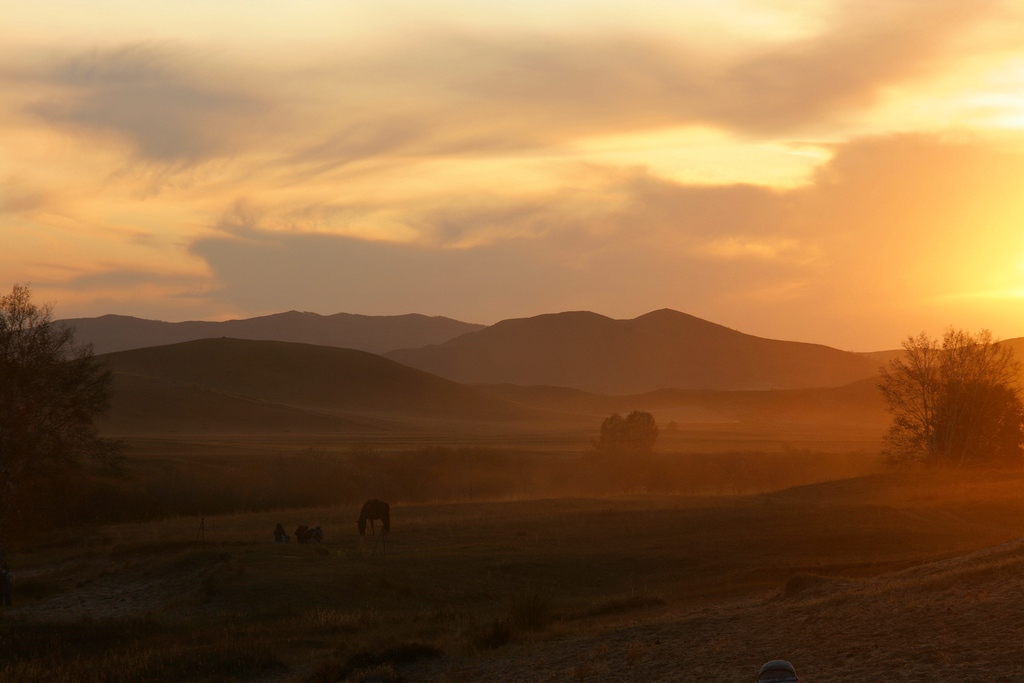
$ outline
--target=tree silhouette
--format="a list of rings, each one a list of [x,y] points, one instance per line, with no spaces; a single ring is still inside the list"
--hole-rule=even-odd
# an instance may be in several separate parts
[[[38,306],[32,303],[30,288],[25,285],[15,285],[11,294],[0,297],[0,542],[4,540],[5,523],[10,517],[20,487],[27,482],[73,465],[87,457],[96,458],[108,464],[116,460],[119,444],[99,437],[93,420],[108,407],[111,372],[95,361],[90,347],[75,345],[73,331],[51,321],[51,305]]]
[[[634,411],[625,417],[617,413],[612,415],[604,420],[601,425],[599,438],[594,444],[598,451],[609,453],[652,453],[659,431],[652,413],[640,411]]]
[[[994,342],[989,332],[984,330],[975,336],[962,330],[949,329],[940,343],[924,334],[909,338],[903,344],[905,353],[882,368],[880,388],[893,421],[885,440],[885,455],[891,463],[920,463],[958,467],[986,465],[1018,465],[1024,461],[1024,408],[1017,383],[1020,366],[1009,347]]]

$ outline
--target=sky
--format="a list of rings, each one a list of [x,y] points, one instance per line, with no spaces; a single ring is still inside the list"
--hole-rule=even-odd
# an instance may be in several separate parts
[[[289,310],[377,315],[420,313],[482,323],[568,310],[588,310],[621,319],[668,307],[758,336],[812,342],[857,351],[888,349],[923,331],[937,337],[947,326],[991,330],[998,339],[1024,336],[1024,0],[681,0],[632,3],[604,0],[377,2],[321,0],[0,1],[0,291],[23,282],[61,318],[119,314],[171,321],[243,318]]]

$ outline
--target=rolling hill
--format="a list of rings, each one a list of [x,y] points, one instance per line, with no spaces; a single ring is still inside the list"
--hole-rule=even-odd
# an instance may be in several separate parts
[[[103,425],[106,431],[122,433],[174,431],[270,432],[281,431],[332,431],[400,426],[402,421],[427,419],[437,421],[498,421],[544,419],[543,413],[362,351],[284,342],[225,339],[208,339],[101,355],[97,358],[107,363],[114,373],[112,410]]]
[[[77,342],[93,344],[95,353],[101,354],[138,348],[158,346],[200,339],[227,337],[241,339],[284,341],[357,349],[374,353],[439,343],[467,332],[478,330],[484,326],[441,317],[432,317],[416,314],[393,316],[370,316],[342,313],[326,316],[305,312],[292,311],[272,315],[224,322],[194,321],[172,323],[117,315],[62,320],[58,322],[75,329]]]
[[[668,388],[695,390],[750,390],[836,387],[877,375],[878,363],[870,357],[813,344],[765,339],[752,336],[677,311],[662,309],[631,320],[616,320],[590,312],[569,312],[510,320],[433,345],[390,352],[384,355],[403,364],[462,383],[561,386],[608,394],[633,394]]]

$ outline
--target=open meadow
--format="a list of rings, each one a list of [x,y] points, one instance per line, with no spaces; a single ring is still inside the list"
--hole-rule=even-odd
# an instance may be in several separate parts
[[[660,389],[631,394],[599,394],[575,387],[456,383],[362,351],[281,342],[212,339],[110,353],[112,407],[97,427],[123,445],[122,458],[78,461],[5,491],[4,552],[14,577],[14,604],[0,608],[0,681],[77,683],[213,681],[322,682],[753,681],[762,662],[781,657],[793,661],[802,681],[1016,681],[1024,671],[1024,474],[1019,469],[883,468],[880,451],[888,421],[875,378],[818,388]],[[603,443],[610,414],[647,417],[654,437],[646,448]],[[391,534],[359,537],[356,522],[362,502],[375,498],[391,503]],[[301,524],[323,529],[323,544],[271,543],[277,523],[292,534]],[[863,370],[863,358],[838,356]]]
[[[11,559],[17,586],[15,605],[0,614],[0,680],[21,681],[399,681],[750,681],[763,661],[781,656],[794,662],[802,681],[1018,681],[1024,669],[1024,479],[1019,473],[888,472],[768,491],[553,496],[493,496],[490,501],[392,502],[392,532],[385,546],[369,533],[362,548],[355,526],[358,502],[207,515],[170,514],[148,521],[94,524],[21,545]],[[322,525],[327,540],[320,546],[271,544],[271,531],[279,521],[290,531],[299,524]],[[504,455],[507,471],[529,472],[529,460]],[[457,450],[437,465],[452,468]]]

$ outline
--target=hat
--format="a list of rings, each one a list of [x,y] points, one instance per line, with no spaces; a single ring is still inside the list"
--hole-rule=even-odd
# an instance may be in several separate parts
[[[773,683],[794,682],[798,681],[794,668],[791,663],[785,660],[773,660],[766,663],[761,667],[758,678],[758,683]]]

